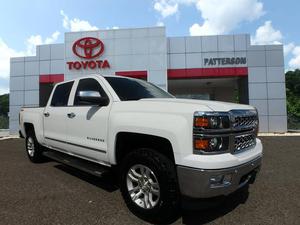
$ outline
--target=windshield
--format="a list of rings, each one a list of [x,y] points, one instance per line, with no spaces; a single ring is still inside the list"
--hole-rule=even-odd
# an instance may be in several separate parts
[[[132,79],[113,77],[105,77],[105,78],[114,90],[120,99],[121,101],[138,100],[144,98],[174,98],[172,95],[159,88],[152,84],[145,81],[136,79]]]

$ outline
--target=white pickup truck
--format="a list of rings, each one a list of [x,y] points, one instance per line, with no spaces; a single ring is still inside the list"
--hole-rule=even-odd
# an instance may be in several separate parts
[[[258,126],[258,117],[256,109],[248,105],[244,105],[213,101],[177,99],[163,90],[145,81],[122,77],[93,75],[56,84],[45,108],[22,108],[20,114],[20,131],[22,136],[26,138],[26,148],[29,159],[33,162],[39,162],[46,156],[58,161],[80,169],[98,176],[102,175],[110,168],[114,168],[119,178],[121,192],[127,205],[132,212],[143,218],[151,218],[155,217],[161,220],[168,218],[178,209],[182,200],[191,199],[200,199],[226,195],[249,183],[253,183],[256,174],[260,168],[262,156],[262,142],[257,138]]]

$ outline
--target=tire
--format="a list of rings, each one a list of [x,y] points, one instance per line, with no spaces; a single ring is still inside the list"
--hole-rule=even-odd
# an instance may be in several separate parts
[[[152,149],[141,148],[133,151],[126,155],[121,164],[120,173],[120,190],[127,206],[130,210],[133,213],[137,216],[152,223],[167,223],[177,218],[178,211],[180,203],[180,197],[175,166],[173,162],[165,156]],[[142,179],[142,174],[144,174],[144,179]]]
[[[26,136],[25,142],[26,152],[30,161],[34,163],[40,163],[44,161],[44,158],[42,154],[43,147],[39,144],[36,138],[34,130],[29,130],[27,135]]]

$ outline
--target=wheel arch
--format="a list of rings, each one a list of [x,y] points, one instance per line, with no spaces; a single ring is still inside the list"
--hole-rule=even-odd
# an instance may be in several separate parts
[[[118,165],[127,154],[132,151],[139,148],[150,148],[154,150],[155,150],[164,155],[168,158],[174,163],[175,163],[175,159],[172,145],[170,141],[166,138],[158,136],[140,133],[126,132],[120,132],[116,135],[115,150],[115,156],[116,164]]]
[[[31,132],[29,131],[33,131],[35,135],[35,129],[33,124],[31,123],[26,122],[24,123],[25,137],[27,137],[27,135]]]

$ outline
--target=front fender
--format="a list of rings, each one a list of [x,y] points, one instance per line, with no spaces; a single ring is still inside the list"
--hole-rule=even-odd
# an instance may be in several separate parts
[[[152,135],[164,138],[170,141],[172,146],[175,160],[176,163],[180,160],[176,158],[183,153],[182,151],[192,150],[192,117],[181,115],[162,113],[143,113],[123,112],[119,112],[116,114],[111,116],[110,121],[110,125],[111,131],[108,137],[109,159],[112,164],[116,164],[115,149],[116,141],[116,137],[119,132],[128,132]]]

